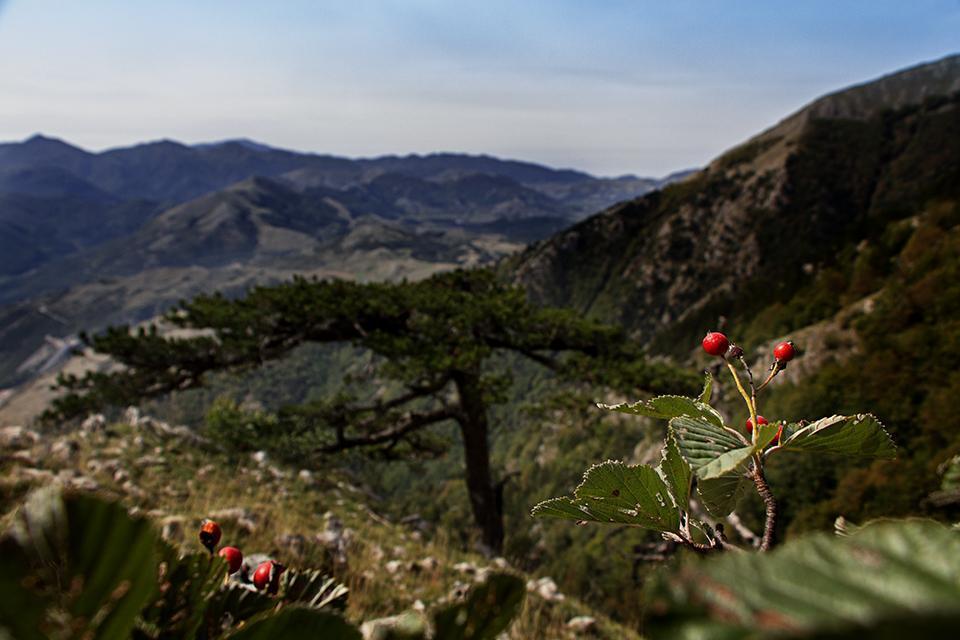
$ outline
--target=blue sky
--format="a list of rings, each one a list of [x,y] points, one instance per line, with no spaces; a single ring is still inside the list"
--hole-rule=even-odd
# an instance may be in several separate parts
[[[0,140],[17,140],[40,131],[94,150],[164,137],[194,143],[241,136],[288,148],[352,156],[439,151],[487,153],[579,168],[603,175],[630,173],[655,176],[703,163],[821,94],[907,66],[960,51],[960,0],[751,2],[745,1],[500,1],[352,0],[346,2],[209,0],[149,2],[137,0],[0,0]]]

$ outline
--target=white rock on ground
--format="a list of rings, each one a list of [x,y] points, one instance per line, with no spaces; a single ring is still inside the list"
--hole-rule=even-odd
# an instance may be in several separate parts
[[[79,447],[77,443],[68,439],[59,439],[53,443],[50,449],[50,455],[56,460],[63,463],[69,463],[73,461],[79,451]]]
[[[400,569],[403,563],[397,560],[392,560],[385,563],[384,567],[387,572],[391,574],[396,574]]]
[[[80,428],[82,433],[91,433],[101,431],[106,427],[107,422],[104,414],[92,414],[83,421]]]
[[[25,449],[30,447],[40,441],[40,435],[36,432],[21,426],[7,426],[0,429],[0,448],[5,449]]]
[[[566,624],[567,628],[577,634],[587,634],[596,631],[597,627],[597,623],[595,618],[590,616],[577,616],[570,619]]]
[[[552,602],[559,602],[565,600],[564,594],[560,593],[556,584],[552,578],[548,577],[544,577],[537,580],[528,580],[527,587],[528,592],[537,594],[544,600]]]

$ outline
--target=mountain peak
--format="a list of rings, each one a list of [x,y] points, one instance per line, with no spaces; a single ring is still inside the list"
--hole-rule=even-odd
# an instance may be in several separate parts
[[[811,117],[865,119],[885,109],[897,109],[922,102],[931,96],[948,96],[960,90],[960,54],[954,54],[935,61],[915,65],[823,96],[804,109]]]
[[[20,144],[24,147],[50,149],[59,149],[82,152],[83,150],[68,143],[58,138],[46,136],[39,132],[23,140]]]
[[[248,150],[258,152],[266,152],[279,151],[282,149],[265,144],[256,141],[248,138],[241,137],[239,138],[232,138],[219,141],[193,144],[192,147],[196,149],[208,149],[220,147],[241,147]]]

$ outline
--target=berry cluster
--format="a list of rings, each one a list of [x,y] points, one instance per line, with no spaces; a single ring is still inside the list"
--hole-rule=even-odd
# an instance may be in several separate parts
[[[240,581],[249,584],[251,581],[255,588],[261,591],[265,590],[270,594],[275,594],[279,586],[279,579],[286,567],[281,564],[272,560],[268,560],[259,564],[254,572],[251,580],[248,575],[249,571],[244,565],[242,552],[236,547],[228,546],[219,549],[218,556],[224,559],[228,566],[228,575],[238,574]],[[222,536],[222,531],[219,525],[213,520],[205,519],[201,524],[199,535],[200,542],[208,551],[212,555]]]
[[[797,353],[794,343],[789,340],[778,343],[773,350],[774,360],[767,378],[759,386],[755,387],[752,374],[743,357],[743,350],[737,345],[732,343],[725,334],[715,331],[707,333],[702,341],[702,347],[707,354],[723,358],[727,366],[730,370],[745,401],[752,417],[745,422],[746,434],[753,436],[755,416],[757,426],[769,424],[768,420],[757,413],[756,394],[761,390],[781,371],[786,368],[788,362],[794,359]],[[747,395],[730,360],[740,360],[748,376],[751,394]],[[779,443],[783,430],[783,424],[780,424],[775,442]]]
[[[705,352],[711,355],[725,358],[738,358],[743,354],[742,349],[731,343],[725,334],[718,332],[708,332],[702,340],[702,346]],[[796,354],[795,344],[788,340],[777,344],[774,349],[775,362],[780,370],[784,369],[789,361],[793,360]]]

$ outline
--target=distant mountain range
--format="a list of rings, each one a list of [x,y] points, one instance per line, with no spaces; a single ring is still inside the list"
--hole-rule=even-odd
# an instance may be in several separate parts
[[[296,273],[353,278],[417,277],[439,269],[490,263],[614,203],[643,194],[683,175],[658,179],[633,177],[598,178],[579,171],[554,169],[531,163],[452,153],[355,159],[280,150],[245,139],[189,146],[166,140],[93,154],[56,139],[38,135],[22,142],[0,144],[0,385],[24,378],[22,362],[50,344],[44,336],[65,337],[80,329],[96,330],[108,323],[136,321],[149,317],[180,299],[206,289],[237,291],[252,284],[279,280]]]
[[[535,164],[478,156],[443,154],[353,160],[334,156],[295,153],[244,140],[188,146],[168,140],[92,154],[59,140],[37,135],[21,143],[0,144],[0,270],[0,277],[23,274],[69,255],[130,234],[155,217],[170,221],[178,214],[159,216],[161,212],[202,197],[190,210],[215,202],[209,196],[254,177],[271,179],[275,197],[290,200],[281,206],[297,208],[303,200],[322,202],[348,221],[371,216],[408,227],[429,224],[442,228],[481,227],[519,241],[542,237],[588,214],[661,185],[664,181],[640,177],[598,178],[573,170],[556,170]],[[15,298],[0,283],[0,301]]]

